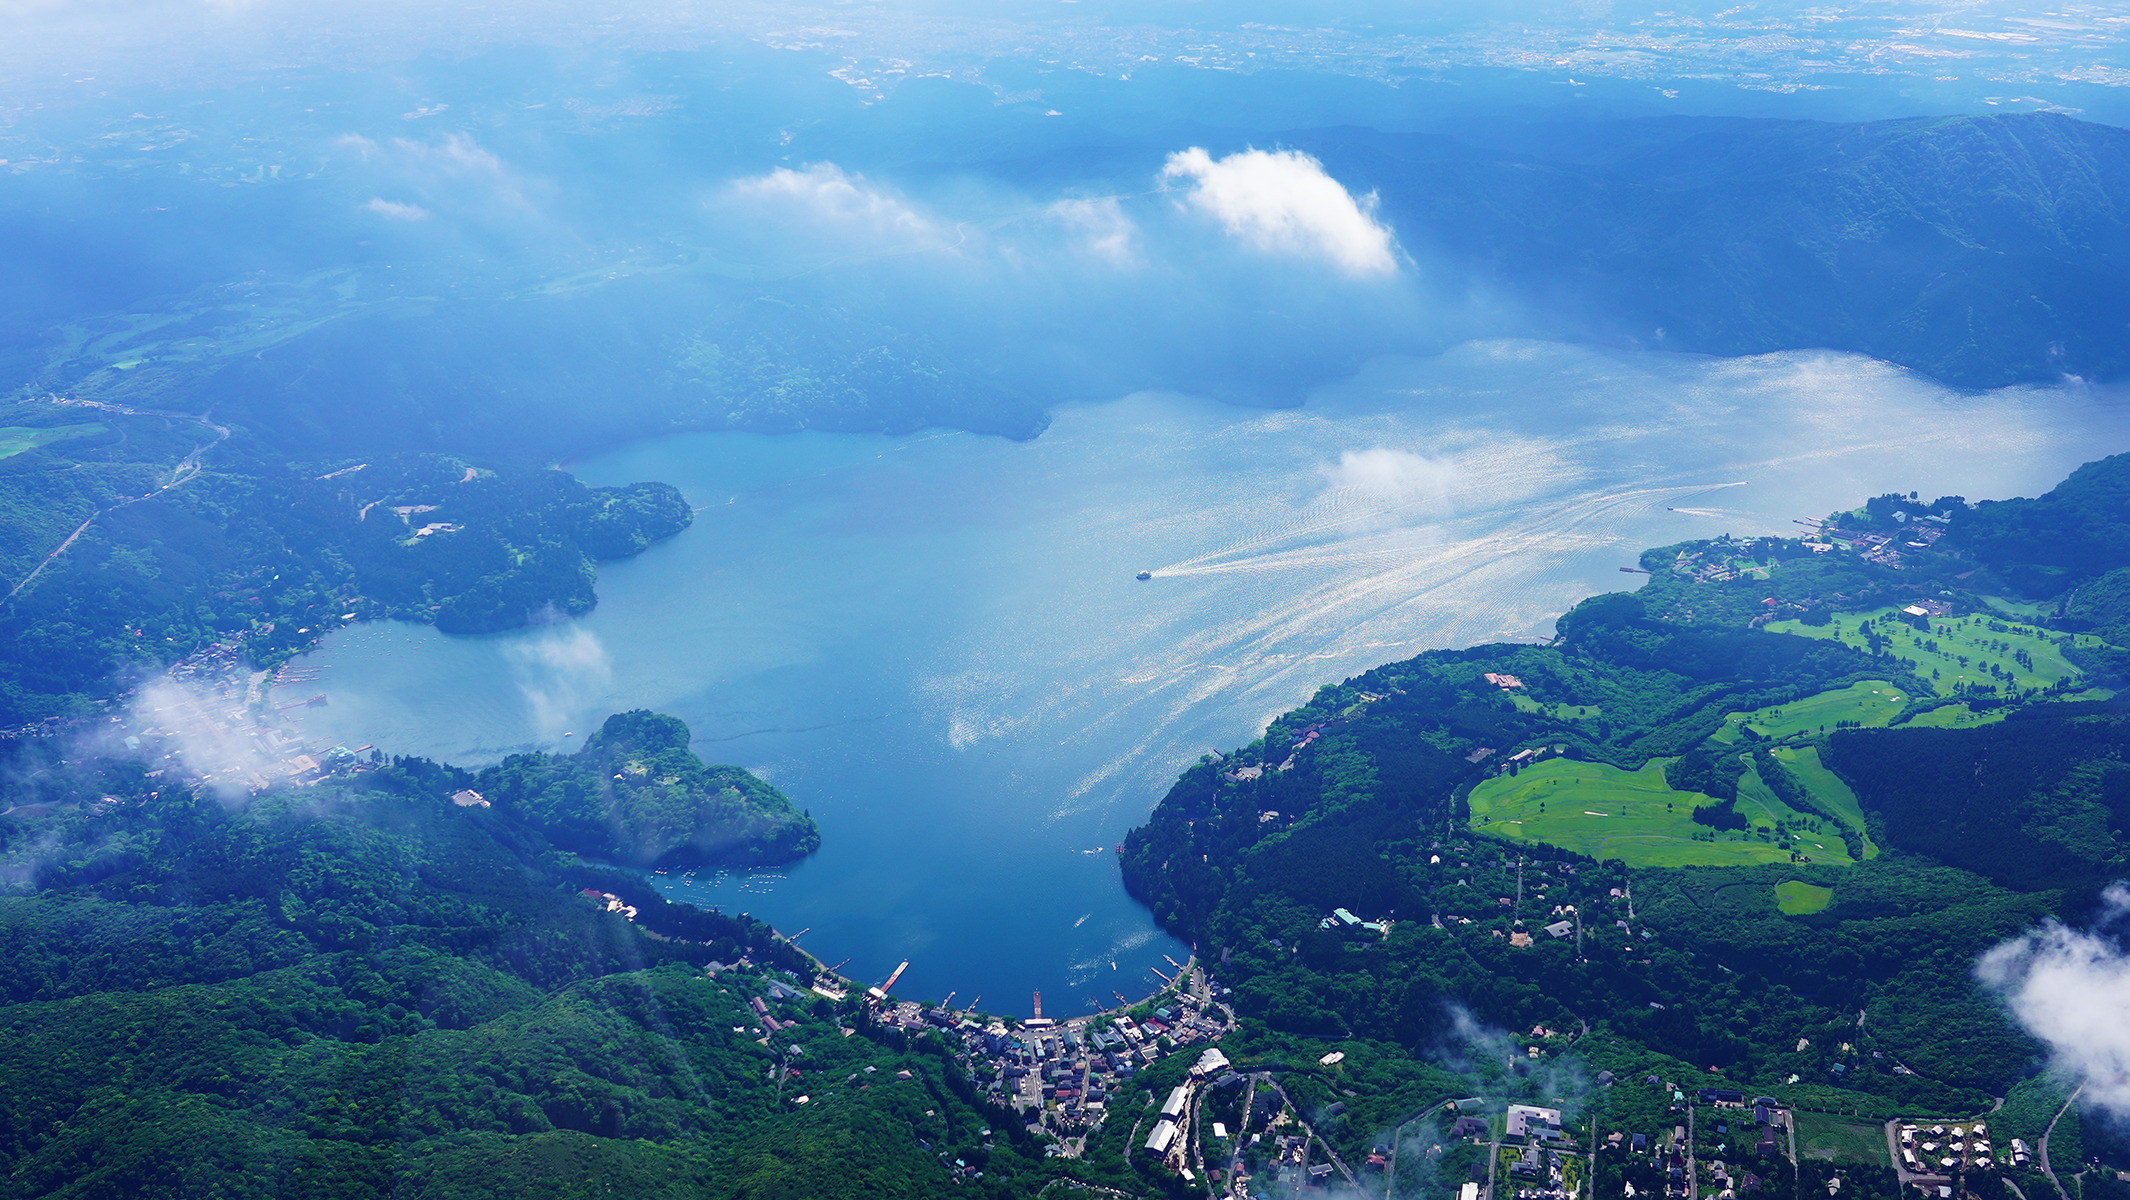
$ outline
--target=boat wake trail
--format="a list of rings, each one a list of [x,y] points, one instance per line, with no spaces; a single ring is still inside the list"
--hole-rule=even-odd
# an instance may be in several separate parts
[[[1429,501],[1365,509],[1328,497],[1280,528],[1272,529],[1198,556],[1151,570],[1153,578],[1171,578],[1253,571],[1348,567],[1404,558],[1426,563],[1473,553],[1501,555],[1540,548],[1535,544],[1603,519],[1649,515],[1665,499],[1691,499],[1724,488],[1745,486],[1740,482],[1711,486],[1705,483],[1637,488],[1573,498],[1548,512],[1488,533],[1480,530],[1503,516],[1499,511],[1420,527],[1381,528],[1377,521],[1409,512]],[[1717,516],[1724,510],[1671,508],[1672,511]],[[1344,535],[1328,539],[1318,537],[1326,532]]]

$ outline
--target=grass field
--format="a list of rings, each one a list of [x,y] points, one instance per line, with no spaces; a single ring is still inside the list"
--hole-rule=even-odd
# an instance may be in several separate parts
[[[1520,691],[1511,691],[1509,695],[1512,702],[1519,711],[1530,713],[1546,713],[1559,719],[1570,720],[1587,719],[1601,714],[1601,707],[1593,705],[1581,706],[1558,703],[1545,705]]]
[[[1783,704],[1727,716],[1727,725],[1715,735],[1722,741],[1736,741],[1738,726],[1743,725],[1762,737],[1779,740],[1800,734],[1814,734],[1835,728],[1839,721],[1852,721],[1867,727],[1885,725],[1901,712],[1910,698],[1908,692],[1884,680],[1869,680]]]
[[[1778,910],[1787,915],[1805,915],[1823,911],[1831,905],[1834,889],[1792,880],[1775,885]]]
[[[1884,1167],[1890,1165],[1884,1126],[1880,1123],[1859,1121],[1820,1113],[1797,1111],[1793,1115],[1796,1125],[1798,1157],[1854,1163]]]
[[[1695,806],[1711,802],[1703,794],[1671,790],[1664,778],[1665,760],[1653,760],[1638,772],[1627,772],[1607,765],[1553,758],[1512,776],[1500,775],[1481,783],[1470,795],[1471,825],[1500,837],[1559,846],[1598,858],[1654,867],[1745,864],[1790,861],[1789,853],[1751,833],[1719,833],[1713,841],[1696,838],[1709,832],[1689,819]],[[1814,861],[1848,862],[1838,839],[1829,838],[1830,852],[1809,851]],[[1773,824],[1755,805],[1741,804],[1739,810],[1757,823]],[[1776,817],[1796,815],[1766,795]]]
[[[1976,616],[1930,619],[1927,634],[1882,619],[1898,610],[1890,607],[1869,612],[1838,614],[1828,626],[1807,626],[1795,620],[1773,622],[1766,626],[1769,631],[1836,640],[1860,648],[1866,645],[1859,626],[1868,618],[1890,639],[1890,653],[1908,662],[1919,675],[1932,681],[1938,694],[1951,695],[1960,681],[2038,689],[2081,673],[2065,659],[2055,637],[2025,625]],[[2099,645],[2099,638],[2078,634],[2079,645]],[[1993,664],[2001,674],[1990,673]]]
[[[1808,746],[1799,748],[1775,748],[1770,752],[1803,783],[1817,803],[1864,835],[1865,859],[1876,858],[1880,850],[1869,836],[1859,800],[1851,789],[1821,761],[1817,747]]]
[[[1938,708],[1919,714],[1905,723],[1905,727],[1934,728],[1971,728],[2003,720],[2011,711],[2009,707],[2001,707],[1988,712],[1977,713],[1964,703]]]
[[[86,436],[103,431],[105,427],[98,422],[50,427],[0,427],[0,460],[20,453],[71,438]]]

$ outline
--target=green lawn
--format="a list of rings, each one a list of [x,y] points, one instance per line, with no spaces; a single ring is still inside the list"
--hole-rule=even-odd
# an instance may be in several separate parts
[[[1879,1123],[1861,1121],[1819,1113],[1797,1111],[1792,1114],[1796,1124],[1797,1148],[1799,1157],[1882,1166],[1890,1166],[1884,1125]]]
[[[1864,726],[1882,726],[1892,721],[1911,698],[1908,691],[1884,680],[1867,680],[1784,704],[1729,714],[1726,727],[1716,735],[1724,741],[1737,741],[1737,727],[1743,725],[1765,738],[1779,740],[1800,734],[1814,734],[1835,728],[1839,721],[1852,721]]]
[[[1803,915],[1821,912],[1830,906],[1834,893],[1834,889],[1792,880],[1775,885],[1778,911],[1788,915]]]
[[[2044,687],[2081,673],[2064,658],[2056,637],[2029,626],[1982,616],[1930,619],[1928,633],[1879,619],[1898,611],[1890,607],[1867,612],[1839,614],[1826,626],[1807,626],[1796,620],[1771,622],[1767,630],[1835,640],[1861,648],[1866,644],[1859,627],[1868,618],[1890,639],[1889,650],[1923,677],[1931,680],[1939,695],[1951,695],[1959,682],[2018,686],[2022,688]],[[2090,635],[2077,635],[2080,645],[2100,645],[2100,640]],[[1991,675],[1990,665],[1994,664],[2003,674]],[[2018,661],[2022,652],[2028,661]]]
[[[1708,831],[1689,819],[1695,806],[1712,802],[1703,794],[1671,790],[1664,778],[1665,760],[1653,760],[1638,772],[1627,772],[1608,765],[1553,758],[1512,776],[1500,775],[1481,783],[1470,795],[1471,825],[1499,837],[1556,845],[1597,858],[1619,860],[1634,866],[1661,867],[1789,862],[1789,853],[1751,833],[1719,833],[1712,842],[1695,838]],[[1758,809],[1771,804],[1779,818],[1797,816],[1769,797],[1738,809],[1758,824],[1774,823]],[[1848,862],[1838,839],[1827,839],[1832,853],[1809,851],[1814,861]]]
[[[1879,850],[1869,836],[1859,800],[1851,789],[1821,761],[1817,747],[1808,746],[1799,748],[1779,747],[1771,751],[1804,785],[1817,803],[1864,835],[1865,859],[1877,858]]]
[[[5,458],[60,441],[102,432],[105,428],[100,422],[49,427],[0,427],[0,460]]]

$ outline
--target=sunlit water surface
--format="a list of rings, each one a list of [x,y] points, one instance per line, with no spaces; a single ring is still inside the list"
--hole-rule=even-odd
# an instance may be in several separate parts
[[[1030,443],[969,435],[685,434],[575,465],[591,483],[667,480],[700,508],[692,529],[633,560],[601,569],[599,609],[579,622],[487,637],[449,637],[424,626],[366,625],[334,634],[315,655],[330,702],[303,715],[313,735],[475,765],[527,747],[569,748],[612,711],[647,706],[685,718],[704,757],[755,769],[812,812],[824,832],[820,854],[781,873],[661,881],[682,897],[760,915],[865,981],[912,961],[898,991],[1024,1014],[1036,988],[1053,1016],[1147,992],[1163,954],[1185,955],[1122,890],[1113,848],[1190,760],[1246,741],[1320,684],[1434,647],[1550,636],[1552,618],[1583,596],[1640,582],[1618,572],[1644,547],[1717,534],[1797,533],[1794,523],[1890,490],[1986,497],[2041,492],[2081,462],[2130,447],[2130,418],[2115,397],[2078,387],[1960,396],[1868,358],[1815,352],[1729,361],[1492,341],[1432,359],[1384,361],[1293,411],[1254,411],[1162,394],[1068,407]]]

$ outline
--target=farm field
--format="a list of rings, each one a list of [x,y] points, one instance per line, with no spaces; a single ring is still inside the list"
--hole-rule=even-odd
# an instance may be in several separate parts
[[[101,433],[105,428],[100,422],[46,427],[0,427],[0,460],[59,441]]]
[[[1832,902],[1834,889],[1793,880],[1774,885],[1778,910],[1787,915],[1805,915],[1824,911]]]
[[[1780,740],[1801,734],[1815,734],[1835,728],[1839,722],[1851,722],[1867,727],[1887,725],[1901,712],[1911,697],[1908,690],[1885,680],[1867,680],[1783,704],[1746,712],[1730,713],[1726,725],[1716,736],[1723,741],[1738,741],[1738,726],[1744,726],[1765,739]]]
[[[1771,753],[1789,769],[1809,791],[1815,801],[1863,835],[1866,859],[1876,858],[1880,850],[1869,836],[1859,800],[1849,786],[1823,764],[1816,746],[1774,748]]]
[[[1820,1113],[1797,1111],[1792,1115],[1796,1125],[1798,1157],[1881,1166],[1890,1166],[1885,1129],[1881,1123],[1861,1121]]]
[[[1928,632],[1918,631],[1890,618],[1898,609],[1889,607],[1868,612],[1838,614],[1829,625],[1814,627],[1795,620],[1770,622],[1768,631],[1835,640],[1861,649],[1866,646],[1861,627],[1868,621],[1888,640],[1890,652],[1931,683],[1939,695],[1952,695],[1962,683],[2039,689],[2081,673],[2064,658],[2056,636],[2028,626],[1979,615],[1930,619]],[[2077,635],[2077,645],[2099,645],[2101,640],[2089,635]]]
[[[1666,783],[1662,758],[1632,773],[1608,765],[1552,758],[1512,776],[1497,776],[1480,784],[1470,795],[1471,827],[1505,838],[1559,846],[1598,858],[1622,861],[1634,866],[1662,867],[1790,862],[1790,854],[1751,832],[1714,834],[1690,820],[1694,807],[1713,802],[1701,793],[1675,791]],[[1809,852],[1815,861],[1847,862],[1838,838],[1828,838],[1831,853]],[[1738,808],[1758,825],[1773,824],[1756,803]],[[1785,818],[1797,817],[1769,795],[1764,802]]]

